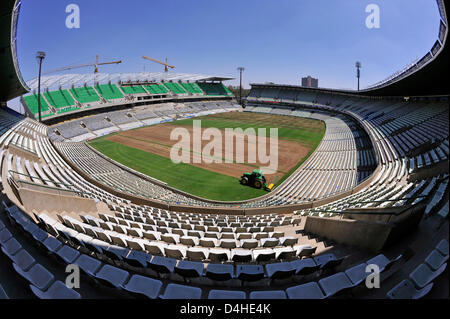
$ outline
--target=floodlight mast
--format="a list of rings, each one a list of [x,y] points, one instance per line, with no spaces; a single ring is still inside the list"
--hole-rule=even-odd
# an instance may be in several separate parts
[[[355,63],[355,67],[357,68],[357,80],[358,78],[357,90],[360,91],[360,74],[361,76],[360,70],[362,66],[361,65],[361,61],[360,63],[359,61]]]
[[[242,75],[245,70],[245,68],[243,67],[238,67],[237,69],[240,73],[240,95],[239,100],[241,107],[242,105]]]
[[[46,56],[46,53],[42,51],[38,51],[36,57],[37,61],[38,59],[39,66],[38,85],[38,112],[39,122],[42,122],[41,109],[41,77],[42,63]]]

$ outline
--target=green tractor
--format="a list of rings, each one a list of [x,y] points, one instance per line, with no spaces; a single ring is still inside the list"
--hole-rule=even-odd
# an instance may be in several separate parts
[[[240,183],[245,186],[249,186],[253,187],[257,189],[261,189],[264,188],[264,190],[269,191],[273,188],[273,184],[272,184],[268,186],[266,183],[266,179],[264,175],[261,170],[257,169],[256,169],[251,173],[245,173],[241,176]]]

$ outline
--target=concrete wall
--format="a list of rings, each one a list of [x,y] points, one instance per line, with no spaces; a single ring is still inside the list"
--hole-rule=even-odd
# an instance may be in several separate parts
[[[63,211],[70,212],[74,211],[79,212],[93,213],[98,211],[96,204],[94,200],[65,194],[61,194],[51,193],[47,191],[41,191],[24,188],[20,188],[18,191],[25,210],[28,212],[35,210],[39,212],[46,211],[50,212],[54,211],[63,212]]]
[[[374,253],[381,250],[389,236],[392,227],[388,224],[373,222],[339,219],[335,219],[315,217],[307,217],[305,225],[305,231],[316,235],[330,239],[339,243],[354,246]]]

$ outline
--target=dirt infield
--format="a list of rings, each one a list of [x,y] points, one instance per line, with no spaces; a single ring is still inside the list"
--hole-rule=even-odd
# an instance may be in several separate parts
[[[201,159],[201,155],[193,152],[193,127],[178,125],[175,123],[167,123],[118,133],[106,138],[107,140],[155,154],[163,157],[170,158],[171,147],[179,141],[170,139],[171,132],[177,127],[181,127],[189,131],[191,138],[191,165],[207,170],[226,175],[239,178],[243,172],[251,171],[256,168],[268,166],[268,163],[262,163],[257,160],[256,163],[249,163],[248,155],[249,141],[245,139],[244,155],[245,160],[244,163],[225,163],[225,158],[232,156],[235,160],[236,150],[236,142],[234,142],[234,154],[226,154],[222,149],[221,163],[194,163],[194,158]],[[308,154],[311,148],[303,144],[299,141],[284,139],[280,137],[278,140],[278,170],[272,174],[266,173],[268,183],[274,181],[276,177],[280,178],[286,174],[299,163],[298,162]],[[276,117],[276,119],[280,118],[277,124],[270,116],[264,115],[252,114],[251,123],[255,123],[260,127],[277,127],[294,128],[299,125],[298,118],[296,122],[287,117]],[[209,116],[208,118],[233,121],[234,120],[243,121],[248,115],[245,113],[231,113],[224,116]],[[225,145],[225,133],[222,129],[222,145]],[[267,138],[266,149],[269,153],[270,139]],[[208,141],[202,141],[202,149],[210,142]],[[206,129],[202,127],[202,133]],[[259,146],[255,145],[256,151]]]

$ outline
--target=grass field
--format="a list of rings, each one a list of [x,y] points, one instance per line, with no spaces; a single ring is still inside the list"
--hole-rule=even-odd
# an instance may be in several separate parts
[[[238,178],[222,174],[195,166],[187,164],[174,164],[169,158],[109,140],[110,136],[105,136],[90,142],[91,146],[110,158],[137,171],[165,182],[171,186],[194,195],[209,199],[227,201],[236,201],[249,199],[264,195],[268,192],[248,187],[241,186]],[[232,128],[255,128],[278,128],[280,140],[294,141],[309,148],[308,156],[299,159],[298,163],[288,172],[278,180],[277,186],[283,181],[304,162],[319,144],[323,137],[325,130],[325,126],[321,121],[273,115],[248,113],[227,113],[195,118],[202,120],[202,128],[214,127],[219,129]],[[163,125],[192,127],[193,118],[179,121],[171,122]],[[133,130],[135,134],[139,134],[140,128]],[[248,171],[253,170],[249,163]]]

